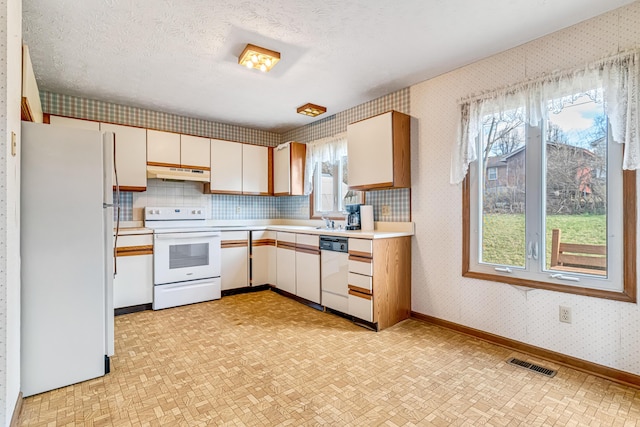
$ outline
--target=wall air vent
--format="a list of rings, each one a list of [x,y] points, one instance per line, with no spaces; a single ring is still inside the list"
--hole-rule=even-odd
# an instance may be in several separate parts
[[[553,377],[556,375],[557,371],[547,368],[534,364],[515,358],[511,358],[507,360],[507,363],[544,375],[548,377]]]

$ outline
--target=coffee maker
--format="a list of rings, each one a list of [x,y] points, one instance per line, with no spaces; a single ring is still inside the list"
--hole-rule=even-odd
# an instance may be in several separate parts
[[[347,212],[346,225],[346,230],[361,230],[360,204],[347,204],[345,207]]]

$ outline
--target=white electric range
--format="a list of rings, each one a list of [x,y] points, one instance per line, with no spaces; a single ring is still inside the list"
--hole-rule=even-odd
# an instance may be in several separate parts
[[[221,233],[213,227],[205,226],[205,209],[201,207],[146,207],[144,225],[153,230],[154,252],[153,268],[154,272],[154,284],[153,309],[155,310],[217,299],[221,297],[220,273],[221,269]]]

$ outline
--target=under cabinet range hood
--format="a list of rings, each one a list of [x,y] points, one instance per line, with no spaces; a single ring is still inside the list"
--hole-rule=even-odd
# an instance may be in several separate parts
[[[210,182],[210,170],[192,169],[175,167],[165,166],[157,166],[147,165],[147,177],[150,178],[178,181],[187,181]]]

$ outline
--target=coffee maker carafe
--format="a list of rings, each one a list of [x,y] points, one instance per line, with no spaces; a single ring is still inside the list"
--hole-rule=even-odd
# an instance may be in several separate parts
[[[347,214],[346,225],[346,230],[360,230],[361,228],[360,208],[361,204],[349,204],[345,206]]]

